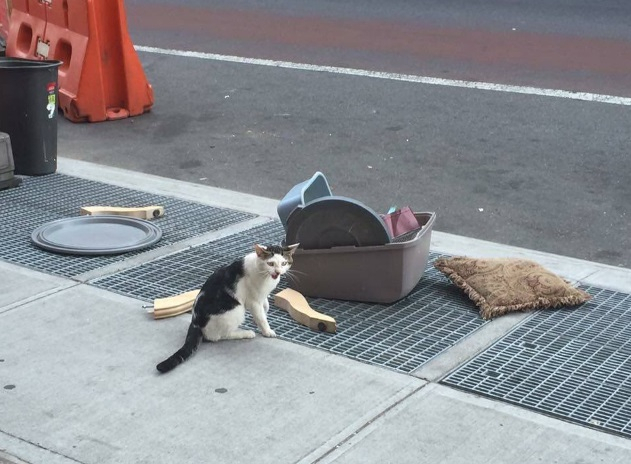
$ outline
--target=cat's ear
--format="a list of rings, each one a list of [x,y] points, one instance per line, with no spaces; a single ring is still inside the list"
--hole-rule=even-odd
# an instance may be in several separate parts
[[[257,255],[259,258],[263,258],[265,257],[269,254],[266,247],[262,245],[256,244],[255,243],[254,248],[255,250]]]
[[[299,243],[298,243],[284,247],[284,253],[289,255],[291,256],[299,246]]]

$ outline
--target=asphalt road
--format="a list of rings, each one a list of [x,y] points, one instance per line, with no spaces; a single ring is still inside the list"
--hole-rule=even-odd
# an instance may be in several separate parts
[[[295,2],[290,0],[212,0],[157,0],[127,0],[132,37],[137,44],[223,54],[339,66],[458,79],[492,82],[631,96],[631,5],[625,0],[461,0],[368,0]]]
[[[294,185],[320,170],[326,175],[335,194],[353,197],[383,213],[392,203],[438,213],[437,230],[631,268],[630,106],[409,82],[139,52],[157,99],[153,111],[140,117],[95,124],[74,124],[62,119],[59,130],[59,155],[280,199]],[[126,1],[130,34],[137,45],[447,78],[631,96],[631,4],[621,1],[554,1],[479,1],[307,2],[199,1],[179,2]]]

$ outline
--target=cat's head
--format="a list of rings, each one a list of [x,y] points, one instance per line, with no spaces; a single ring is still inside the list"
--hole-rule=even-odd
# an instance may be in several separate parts
[[[262,245],[256,244],[254,248],[257,256],[261,263],[261,268],[264,268],[269,274],[272,279],[277,279],[281,275],[288,271],[293,262],[293,254],[300,244],[295,244],[287,246],[267,245]]]

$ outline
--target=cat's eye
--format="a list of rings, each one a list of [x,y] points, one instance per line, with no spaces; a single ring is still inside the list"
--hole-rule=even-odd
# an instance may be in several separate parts
[[[275,266],[273,265],[275,264],[271,261],[266,263],[271,267]]]
[[[283,266],[285,266],[289,263],[287,261],[283,261],[281,264]]]

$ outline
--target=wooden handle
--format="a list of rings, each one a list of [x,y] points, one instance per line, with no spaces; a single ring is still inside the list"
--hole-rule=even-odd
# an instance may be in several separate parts
[[[301,293],[291,289],[285,289],[276,294],[274,298],[275,305],[282,309],[286,310],[294,320],[316,331],[325,331],[331,333],[336,333],[336,321],[331,317],[317,312],[310,307],[307,301]]]
[[[179,315],[190,311],[200,290],[193,290],[172,297],[162,298],[154,300],[153,311],[154,319],[160,319]]]
[[[80,215],[114,215],[129,216],[144,219],[149,219],[161,217],[164,215],[164,206],[151,205],[153,206],[139,207],[124,207],[102,206],[88,206],[80,208]]]

